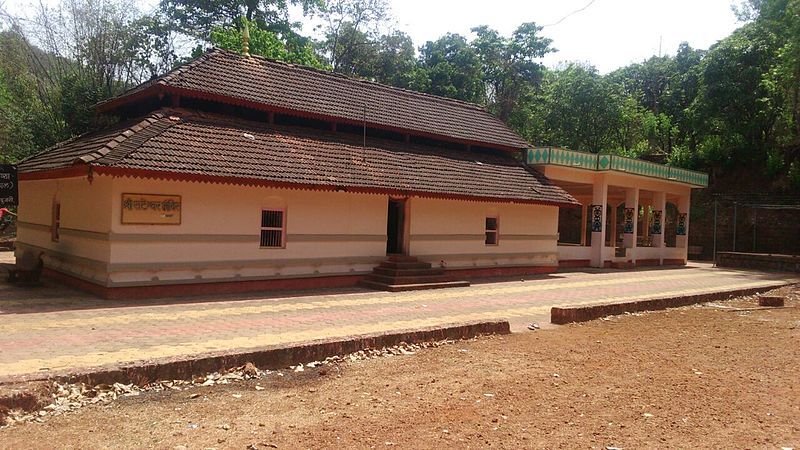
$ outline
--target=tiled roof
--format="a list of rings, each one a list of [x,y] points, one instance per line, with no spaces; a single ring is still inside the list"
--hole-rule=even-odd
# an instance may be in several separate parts
[[[530,169],[510,155],[419,146],[369,138],[365,147],[360,136],[297,127],[275,126],[223,117],[175,110],[155,112],[144,120],[132,122],[65,142],[20,163],[18,168],[22,174],[86,164],[110,167],[218,177],[233,177],[292,185],[351,188],[357,191],[403,192],[419,195],[448,196],[559,204],[577,204],[575,199],[534,170]]]
[[[157,86],[187,90],[202,95],[240,100],[272,108],[361,123],[362,122],[401,131],[415,132],[492,146],[500,146],[518,149],[525,148],[530,145],[499,120],[478,105],[351,78],[307,67],[278,62],[255,56],[248,58],[232,52],[216,49],[208,52],[193,61],[105,103],[112,104],[132,95]]]

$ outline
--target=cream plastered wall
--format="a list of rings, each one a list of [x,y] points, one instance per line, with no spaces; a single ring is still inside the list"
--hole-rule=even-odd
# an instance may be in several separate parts
[[[558,245],[558,260],[589,260],[591,257],[591,247],[587,246],[571,245]]]
[[[325,191],[312,191],[128,178],[115,178],[112,187],[111,263],[109,267],[111,285],[132,285],[208,281],[229,281],[253,279],[356,274],[368,272],[386,256],[387,196]],[[121,198],[124,193],[181,195],[182,207],[180,225],[131,225],[121,223]],[[260,221],[262,208],[286,210],[286,248],[259,248]]]
[[[533,265],[552,266],[557,265],[557,242],[558,208],[553,206],[504,203],[489,203],[418,198],[411,198],[408,205],[409,221],[409,253],[436,266],[442,265],[450,268],[529,266]],[[487,217],[497,217],[499,221],[499,234],[498,245],[486,245],[485,240],[485,221]]]
[[[44,259],[47,266],[92,281],[102,283],[107,278],[106,266],[110,259],[110,244],[107,237],[111,226],[110,210],[111,202],[109,194],[112,180],[108,177],[94,177],[91,184],[86,176],[66,179],[21,181],[19,190],[20,198],[18,225],[17,257],[26,251],[45,251]],[[60,227],[58,243],[52,240],[53,202],[60,202]]]

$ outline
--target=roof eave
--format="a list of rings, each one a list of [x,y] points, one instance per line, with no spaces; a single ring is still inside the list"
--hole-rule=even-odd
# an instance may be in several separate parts
[[[562,207],[573,207],[581,205],[566,200],[562,202],[521,198],[480,196],[449,193],[357,186],[342,184],[310,184],[283,182],[243,177],[210,175],[191,173],[128,168],[91,164],[78,164],[71,166],[48,170],[24,172],[19,174],[20,181],[27,181],[79,177],[91,175],[103,175],[115,177],[128,177],[197,182],[213,184],[222,184],[272,187],[301,190],[328,191],[341,191],[364,194],[382,194],[482,202],[515,203]]]

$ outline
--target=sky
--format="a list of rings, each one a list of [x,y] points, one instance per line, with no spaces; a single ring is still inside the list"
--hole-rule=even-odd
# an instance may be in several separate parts
[[[409,34],[417,48],[429,40],[434,40],[448,32],[458,33],[470,37],[470,28],[480,25],[488,25],[507,37],[522,23],[531,21],[543,26],[542,35],[551,39],[558,52],[547,55],[542,62],[549,67],[555,67],[564,60],[592,63],[602,74],[635,62],[640,62],[654,55],[675,53],[680,43],[686,41],[694,48],[706,49],[741,25],[731,10],[731,5],[742,0],[488,0],[389,0],[394,18],[393,28]],[[314,26],[319,20],[304,18],[299,8],[292,8],[292,19],[303,23],[303,34],[314,35]],[[14,13],[22,13],[38,0],[0,0]],[[158,4],[158,0],[131,0],[145,11]],[[59,0],[43,0],[48,4],[55,4]]]
[[[522,23],[530,21],[545,26],[541,34],[553,40],[553,46],[560,51],[544,58],[543,63],[551,68],[563,61],[578,61],[591,63],[602,73],[658,55],[660,45],[662,54],[674,54],[681,42],[686,41],[694,48],[707,48],[728,35],[740,25],[731,9],[731,4],[739,0],[505,0],[476,1],[468,0],[390,0],[392,12],[396,20],[395,28],[409,34],[417,47],[429,40],[434,40],[448,32],[458,33],[469,37],[471,28],[480,25],[488,25],[507,37]],[[313,28],[313,21],[305,20],[304,31],[311,35]]]

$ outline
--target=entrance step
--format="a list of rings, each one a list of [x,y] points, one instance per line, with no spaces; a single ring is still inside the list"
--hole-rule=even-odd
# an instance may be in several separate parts
[[[417,258],[413,256],[398,254],[389,254],[386,259],[387,261],[402,262],[418,262]]]
[[[389,268],[378,266],[373,269],[373,273],[377,275],[391,276],[395,277],[414,276],[437,275],[444,275],[445,272],[443,268],[417,268],[407,269]]]
[[[449,281],[430,283],[404,284],[388,284],[367,280],[363,280],[360,284],[378,290],[383,290],[393,292],[409,291],[433,289],[438,289],[458,287],[466,287],[470,286],[470,281]]]
[[[418,261],[397,261],[385,260],[380,263],[379,267],[390,269],[418,269],[427,270],[431,269],[430,263],[426,263]]]
[[[468,281],[460,281],[452,280],[445,272],[443,268],[433,268],[430,263],[421,262],[416,257],[404,255],[389,255],[386,260],[382,261],[379,266],[374,268],[372,273],[366,276],[361,284],[370,288],[395,292],[428,289],[436,289],[452,287],[463,287],[471,285]]]

